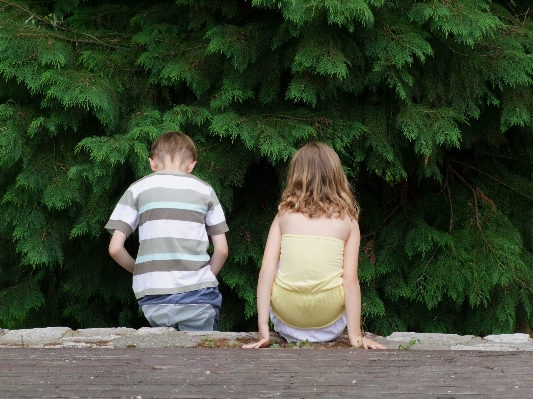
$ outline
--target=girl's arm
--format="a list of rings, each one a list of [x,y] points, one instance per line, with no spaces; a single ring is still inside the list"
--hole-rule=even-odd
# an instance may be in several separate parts
[[[358,278],[358,262],[360,242],[360,233],[358,224],[355,220],[351,222],[351,231],[345,244],[345,248],[343,264],[343,286],[344,292],[348,334],[351,345],[355,347],[362,347],[366,349],[386,349],[386,347],[363,336],[361,329],[361,295],[360,286]]]
[[[258,342],[245,345],[242,348],[258,348],[269,345],[270,337],[268,320],[269,322],[270,301],[277,265],[279,261],[281,246],[281,233],[278,216],[276,217],[271,226],[267,240],[258,281],[257,294],[258,324],[259,338],[261,339]]]

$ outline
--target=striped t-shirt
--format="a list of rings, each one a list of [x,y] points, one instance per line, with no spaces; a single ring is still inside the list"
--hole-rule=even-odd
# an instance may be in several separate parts
[[[121,198],[105,227],[111,234],[116,229],[123,232],[128,236],[138,227],[140,244],[133,275],[133,290],[137,299],[150,295],[163,295],[187,292],[209,287],[217,287],[218,281],[209,266],[210,258],[207,251],[209,245],[208,236],[226,233],[228,229],[223,211],[214,190],[206,183],[192,175],[183,173],[155,172],[133,183]]]

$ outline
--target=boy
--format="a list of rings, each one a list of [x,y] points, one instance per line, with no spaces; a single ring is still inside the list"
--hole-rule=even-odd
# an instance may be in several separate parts
[[[228,229],[222,209],[215,193],[208,184],[190,174],[195,166],[197,154],[194,144],[188,136],[180,132],[169,132],[162,135],[153,143],[149,160],[153,173],[133,183],[120,200],[105,227],[112,235],[109,250],[111,257],[120,265],[133,274],[133,290],[139,302],[139,306],[152,327],[174,327],[183,331],[217,331],[219,312],[222,300],[216,277],[229,254],[225,233]],[[124,247],[125,240],[138,226],[140,244],[137,259],[133,259]],[[206,253],[209,245],[208,234],[215,248],[212,258]]]

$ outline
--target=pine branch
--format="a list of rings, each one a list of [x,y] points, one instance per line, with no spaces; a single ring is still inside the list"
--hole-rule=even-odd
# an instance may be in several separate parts
[[[74,39],[59,35],[57,35],[50,33],[40,34],[22,33],[18,33],[16,37],[50,37],[78,44],[78,43],[99,44],[115,49],[118,49],[122,47],[119,47],[110,45],[103,42],[99,41],[84,40],[75,38]]]
[[[507,156],[499,154],[492,153],[485,151],[483,151],[482,154],[490,156],[494,158],[498,158],[513,161],[518,161],[519,159],[519,158]],[[522,154],[520,155],[524,156],[526,155]]]
[[[362,235],[361,238],[365,238],[367,237],[376,235],[379,230],[380,230],[382,226],[385,226],[388,220],[391,219],[399,208],[402,207],[402,204],[398,204],[389,214],[381,223],[378,227],[371,232],[365,235]]]
[[[458,51],[457,51],[451,47],[450,46],[447,42],[447,41],[442,38],[441,35],[436,35],[437,39],[443,43],[452,53],[468,58],[470,58],[470,55],[462,53]]]
[[[517,22],[522,24],[522,26],[524,25],[529,13],[530,9],[530,7],[529,6],[525,13],[519,14],[515,11],[512,5],[512,1],[507,4],[514,14],[513,16]],[[522,21],[520,21],[520,16],[522,16],[524,17]],[[498,17],[502,18],[504,17],[500,16]]]
[[[486,238],[480,223],[478,207],[478,201],[476,191],[455,169],[450,166],[449,165],[449,169],[468,187],[469,187],[473,194],[474,198],[475,216],[476,224],[483,238],[483,239],[489,248],[493,251],[495,250],[493,248]]]
[[[281,118],[298,120],[299,121],[315,121],[322,118],[316,118],[318,117],[313,118],[295,117],[293,116],[280,114],[276,115],[272,114],[258,114],[258,116],[261,116],[270,117],[274,119]]]
[[[114,46],[104,42],[96,37],[87,33],[77,31],[67,27],[58,25],[55,25],[48,21],[31,12],[30,10],[19,5],[5,0],[0,0],[0,2],[17,8],[21,10],[30,15],[30,17],[47,25],[70,33],[75,35],[74,39],[58,35],[48,34],[43,35],[29,34],[19,34],[16,36],[33,36],[54,37],[63,40],[76,43],[85,43],[98,44],[115,49],[122,48],[119,46]],[[77,35],[85,36],[90,38],[94,40],[83,40],[77,39]]]
[[[524,194],[498,179],[487,173],[479,169],[465,163],[459,161],[453,160],[449,160],[452,162],[459,164],[483,174],[500,184],[510,189],[520,195],[528,199],[533,201],[533,197],[529,197],[528,195]]]
[[[32,277],[31,273],[30,276],[29,276],[24,279],[19,283],[15,285],[11,286],[0,291],[0,297],[4,296],[17,289],[27,283],[27,281]]]
[[[451,196],[449,181],[449,169],[447,169],[446,174],[446,183],[445,183],[447,190],[448,197],[450,208],[450,217],[449,230],[448,230],[450,233],[453,227],[453,220],[454,216],[453,211],[453,206]]]

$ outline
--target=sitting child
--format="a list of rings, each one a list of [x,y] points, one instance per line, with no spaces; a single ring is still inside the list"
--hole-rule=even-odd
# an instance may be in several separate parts
[[[257,296],[259,342],[242,346],[246,348],[260,348],[269,344],[269,315],[276,331],[289,341],[323,342],[332,340],[340,336],[347,326],[350,343],[354,346],[375,349],[386,349],[382,345],[363,336],[360,325],[361,313],[361,295],[358,277],[358,262],[360,239],[358,220],[359,209],[353,197],[339,158],[335,151],[325,144],[313,141],[297,151],[290,163],[287,185],[283,193],[278,212],[270,228],[258,281]]]
[[[133,274],[133,290],[140,307],[151,326],[168,326],[191,331],[217,330],[219,314],[222,299],[216,277],[229,254],[225,234],[228,230],[223,211],[215,193],[208,184],[190,174],[196,164],[196,151],[193,141],[186,135],[179,132],[169,132],[160,136],[153,144],[149,161],[153,173],[133,183],[121,198],[105,227],[112,233],[108,252],[117,263]],[[124,247],[125,240],[138,226],[140,244],[137,258],[133,259]],[[214,253],[211,259],[207,252],[209,244],[208,235],[212,238]]]

